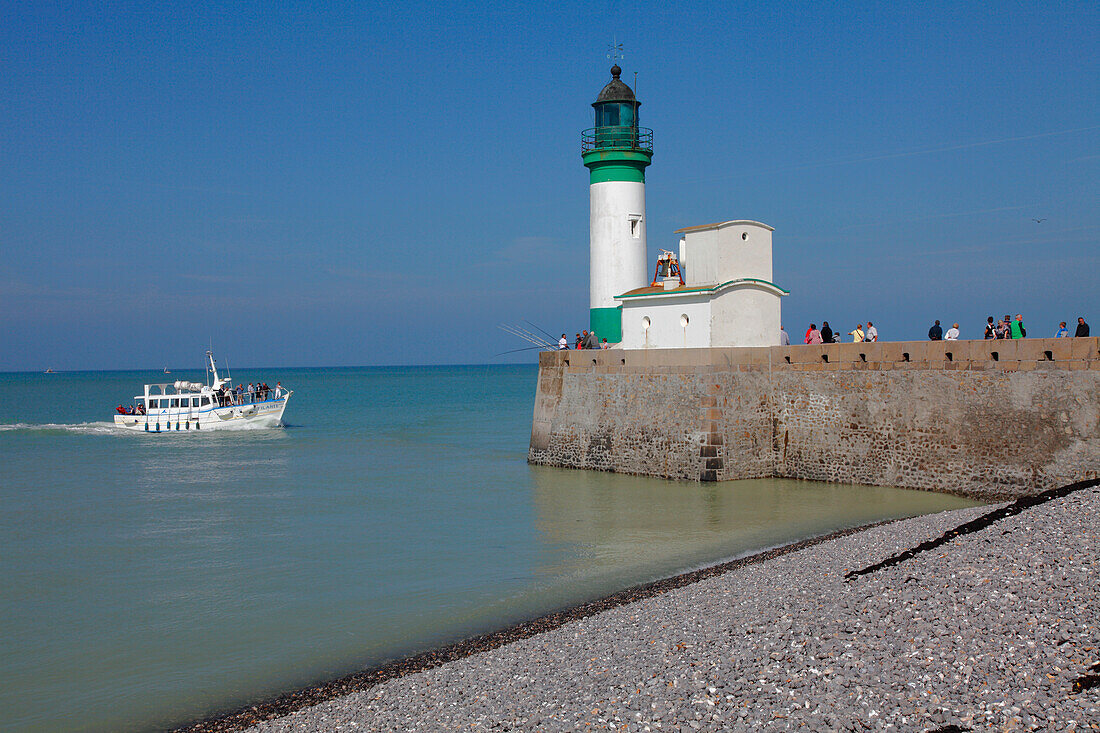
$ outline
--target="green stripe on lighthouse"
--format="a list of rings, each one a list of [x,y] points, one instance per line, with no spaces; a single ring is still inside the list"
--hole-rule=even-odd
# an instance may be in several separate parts
[[[623,181],[645,183],[645,169],[651,162],[652,153],[641,151],[633,151],[619,150],[615,151],[603,150],[595,150],[582,155],[583,164],[590,169],[590,184],[615,181]]]
[[[590,308],[590,331],[594,332],[601,342],[604,338],[610,343],[619,343],[622,339],[622,307]]]

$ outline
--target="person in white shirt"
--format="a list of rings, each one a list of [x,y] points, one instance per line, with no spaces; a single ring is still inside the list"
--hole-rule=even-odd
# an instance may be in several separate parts
[[[948,330],[945,336],[945,340],[958,340],[960,334],[959,327],[959,323],[954,323],[951,329]]]
[[[569,348],[567,339],[565,334],[563,333],[561,337],[558,342],[558,350],[566,350]]]
[[[872,322],[868,321],[867,323],[867,327],[865,331],[864,341],[869,342],[877,342],[877,329],[873,326]]]

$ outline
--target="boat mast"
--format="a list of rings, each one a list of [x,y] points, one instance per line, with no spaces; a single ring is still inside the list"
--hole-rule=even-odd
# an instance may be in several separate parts
[[[213,388],[216,389],[221,386],[221,381],[218,374],[214,357],[211,350],[206,351],[209,372],[213,374]]]

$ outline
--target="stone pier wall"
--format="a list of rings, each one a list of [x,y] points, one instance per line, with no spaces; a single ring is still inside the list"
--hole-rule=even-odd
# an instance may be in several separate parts
[[[745,348],[560,351],[541,354],[529,456],[531,463],[704,481],[781,477],[937,490],[989,499],[1015,497],[1099,475],[1100,465],[1100,338],[1002,341],[908,342]]]

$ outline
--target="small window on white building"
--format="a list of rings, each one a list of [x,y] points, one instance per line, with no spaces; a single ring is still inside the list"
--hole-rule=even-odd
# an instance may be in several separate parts
[[[680,319],[680,325],[684,328],[686,328],[689,322],[689,317],[685,314],[681,314]]]
[[[747,232],[742,232],[742,241],[747,240]]]
[[[640,238],[640,228],[641,216],[636,214],[632,214],[628,216],[631,237],[635,239]]]
[[[648,316],[644,316],[641,322],[643,330],[648,330],[651,325],[651,321]]]

